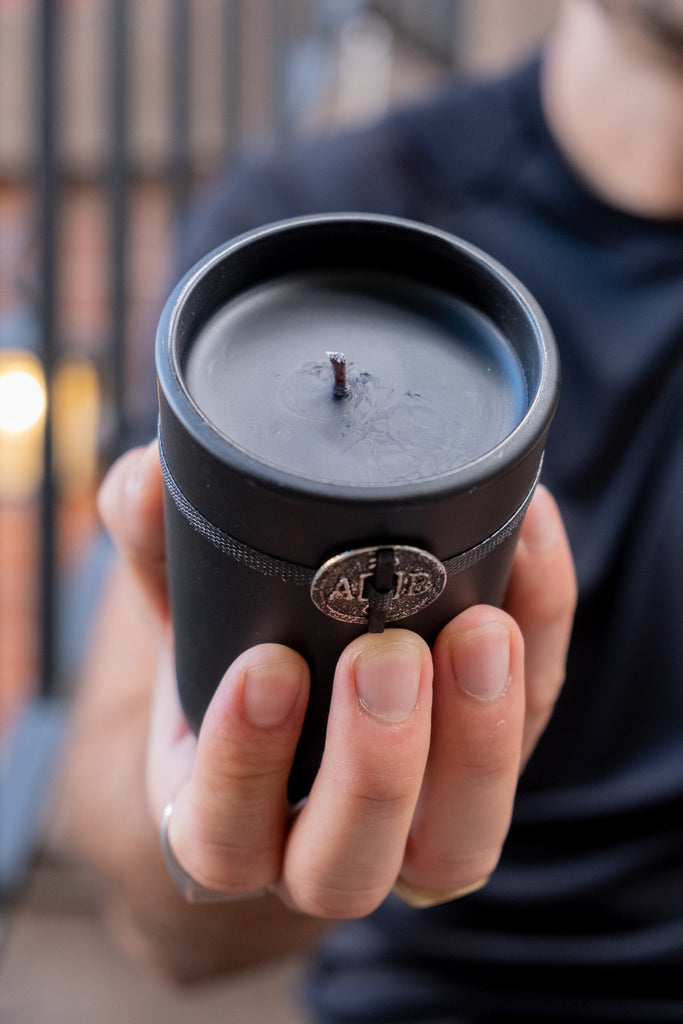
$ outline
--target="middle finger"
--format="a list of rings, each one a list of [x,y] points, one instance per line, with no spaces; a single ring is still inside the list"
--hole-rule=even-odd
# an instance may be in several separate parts
[[[430,741],[432,661],[428,647],[415,633],[391,628],[380,635],[367,634],[354,641],[342,655],[336,670],[323,760],[312,790],[289,836],[284,859],[283,886],[285,898],[300,909],[319,917],[343,918],[361,916],[373,911],[389,892],[400,869],[412,817],[419,794]]]

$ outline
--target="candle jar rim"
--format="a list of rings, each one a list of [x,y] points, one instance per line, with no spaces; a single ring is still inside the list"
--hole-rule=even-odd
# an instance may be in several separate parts
[[[525,458],[545,435],[558,402],[560,373],[559,358],[553,334],[543,311],[525,286],[504,266],[481,249],[444,230],[415,221],[386,215],[353,212],[309,215],[285,219],[248,231],[221,245],[199,260],[175,286],[161,314],[156,343],[157,375],[167,403],[200,448],[209,452],[218,462],[272,490],[294,489],[319,501],[361,503],[425,501],[431,495],[472,490],[488,482],[492,473],[503,474]],[[251,287],[284,278],[296,271],[320,270],[319,261],[307,266],[307,254],[323,243],[331,256],[328,269],[361,273],[365,270],[386,271],[412,278],[468,303],[501,330],[520,360],[528,389],[526,411],[508,434],[491,449],[449,471],[407,482],[373,484],[327,481],[273,465],[235,443],[210,423],[189,393],[183,376],[183,358],[197,332],[221,305]],[[432,257],[411,272],[404,265],[411,247]],[[388,263],[372,264],[368,241],[390,256]],[[446,274],[449,266],[467,270],[467,275],[456,276],[457,290]],[[351,248],[365,242],[357,262],[347,257]],[[285,265],[277,259],[286,245],[288,257]],[[231,276],[225,268],[238,264],[240,270]],[[439,269],[435,281],[430,275],[430,265]],[[473,303],[472,294],[487,301]],[[518,345],[511,340],[510,333],[518,335]],[[392,232],[394,245],[386,245]]]

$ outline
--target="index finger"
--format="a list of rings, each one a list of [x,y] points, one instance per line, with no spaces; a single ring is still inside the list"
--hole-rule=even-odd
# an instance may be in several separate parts
[[[169,841],[181,865],[198,883],[230,897],[247,895],[274,883],[279,875],[288,820],[287,781],[300,731],[308,695],[308,668],[299,654],[281,645],[265,644],[247,650],[232,663],[221,681],[208,708],[197,739],[182,720],[171,660],[166,661],[158,682],[151,728],[148,767],[148,787],[152,814],[159,821],[163,806],[173,800],[173,815],[169,825]]]

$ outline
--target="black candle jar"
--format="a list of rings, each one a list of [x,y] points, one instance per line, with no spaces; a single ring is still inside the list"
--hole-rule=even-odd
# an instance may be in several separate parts
[[[195,731],[227,666],[244,649],[259,642],[283,642],[303,653],[312,671],[311,699],[289,786],[292,800],[308,791],[321,757],[334,666],[343,647],[359,633],[391,623],[413,629],[430,643],[449,618],[475,602],[502,602],[518,530],[538,477],[545,440],[559,395],[559,361],[550,329],[534,299],[503,267],[477,249],[441,231],[394,218],[349,214],[308,217],[268,226],[238,238],[205,257],[176,287],[161,316],[156,345],[169,584],[176,642],[176,669],[183,711]],[[348,381],[342,388],[325,354],[345,348]]]

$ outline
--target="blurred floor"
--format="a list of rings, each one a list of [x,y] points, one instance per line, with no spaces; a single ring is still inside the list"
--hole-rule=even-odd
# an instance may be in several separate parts
[[[0,1023],[7,1024],[182,1024],[195,1019],[203,1024],[240,1024],[250,1022],[273,1024],[303,1024],[307,1019],[297,999],[304,967],[300,960],[294,959],[220,982],[187,989],[173,989],[162,986],[131,965],[111,943],[80,879],[64,871],[38,867],[21,904],[21,911],[8,916],[9,933],[0,958]]]

